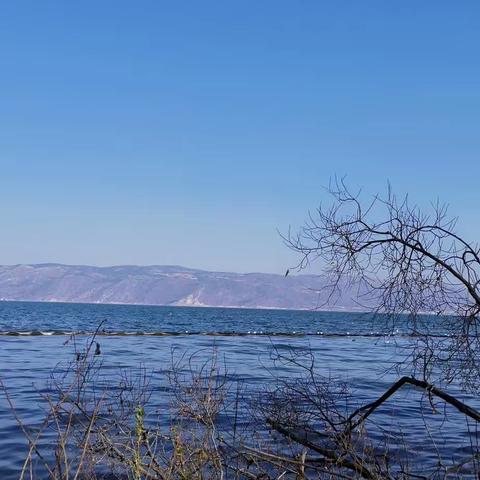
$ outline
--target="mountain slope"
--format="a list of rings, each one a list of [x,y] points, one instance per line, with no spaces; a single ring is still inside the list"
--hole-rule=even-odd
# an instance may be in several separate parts
[[[48,301],[69,302],[201,306],[217,306],[259,308],[311,309],[323,304],[326,298],[325,280],[321,276],[307,275],[291,275],[287,277],[280,275],[256,273],[245,274],[196,270],[177,266],[117,266],[109,267],[75,266],[56,264],[0,266],[0,299],[7,300]],[[350,310],[357,308],[355,302],[347,295],[342,295],[335,307]]]

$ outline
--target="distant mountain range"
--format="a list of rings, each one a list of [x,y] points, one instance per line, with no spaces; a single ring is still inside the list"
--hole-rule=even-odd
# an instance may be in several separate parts
[[[110,267],[76,266],[57,264],[22,265],[0,266],[0,300],[9,300],[59,302],[140,304],[157,305],[196,306],[212,306],[252,308],[311,309],[323,306],[328,295],[325,278],[314,275],[281,275],[258,273],[247,274],[203,271],[176,266],[114,266]],[[335,305],[330,305],[328,309],[345,310],[357,310],[358,306],[347,290],[338,298]]]

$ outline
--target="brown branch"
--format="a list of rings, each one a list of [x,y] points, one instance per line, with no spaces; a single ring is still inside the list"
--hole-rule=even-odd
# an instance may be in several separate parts
[[[459,411],[463,413],[477,422],[480,422],[480,412],[462,402],[456,398],[431,384],[411,377],[404,376],[396,382],[381,396],[377,400],[355,410],[347,419],[348,426],[347,431],[351,431],[366,420],[373,412],[400,389],[403,385],[408,384],[424,389],[431,395],[435,395],[454,407]],[[355,422],[352,420],[363,411],[367,411]]]

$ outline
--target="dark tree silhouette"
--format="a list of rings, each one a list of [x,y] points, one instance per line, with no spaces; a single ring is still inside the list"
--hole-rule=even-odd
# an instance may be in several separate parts
[[[303,269],[313,262],[320,263],[330,279],[328,299],[331,303],[345,286],[357,287],[359,304],[385,315],[393,329],[400,315],[419,339],[411,353],[412,374],[422,375],[424,381],[445,381],[459,380],[466,389],[478,392],[480,385],[479,333],[480,293],[480,250],[478,244],[472,244],[460,237],[456,231],[457,219],[448,215],[447,206],[439,203],[432,204],[431,213],[425,213],[410,203],[408,196],[397,198],[389,186],[385,196],[376,196],[365,205],[361,200],[361,192],[352,193],[343,180],[334,179],[328,188],[334,202],[327,208],[320,206],[297,233],[290,232],[284,238],[288,246],[302,255],[296,269]]]

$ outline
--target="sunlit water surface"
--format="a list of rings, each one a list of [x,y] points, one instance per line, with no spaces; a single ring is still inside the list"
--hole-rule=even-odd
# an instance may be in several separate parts
[[[301,372],[292,367],[272,366],[271,351],[287,351],[292,348],[312,350],[319,373],[347,381],[354,393],[354,401],[359,405],[373,400],[384,392],[400,374],[390,367],[402,357],[398,345],[408,345],[407,328],[397,325],[394,336],[383,320],[359,313],[346,313],[138,306],[24,303],[20,302],[0,302],[0,357],[1,377],[22,420],[31,427],[38,425],[45,413],[44,406],[37,399],[46,391],[52,369],[72,358],[72,344],[64,344],[71,332],[92,332],[100,325],[101,356],[105,371],[117,372],[118,368],[137,369],[143,365],[152,375],[153,394],[149,406],[150,411],[164,411],[169,408],[166,381],[161,372],[170,365],[173,351],[177,357],[199,351],[197,360],[207,359],[215,347],[231,382],[240,381],[244,390],[258,392],[272,384],[272,376],[287,376],[291,378]],[[474,444],[478,449],[478,436],[461,415],[449,410],[448,421],[423,407],[423,418],[419,407],[427,402],[421,393],[407,387],[385,404],[375,415],[374,420],[380,431],[396,433],[403,432],[410,452],[424,452],[419,472],[436,463],[438,451],[450,462],[461,461]],[[6,480],[17,478],[27,450],[26,442],[3,395],[0,399],[0,478]],[[477,400],[462,394],[463,400],[478,408]],[[427,435],[425,421],[429,428]]]

